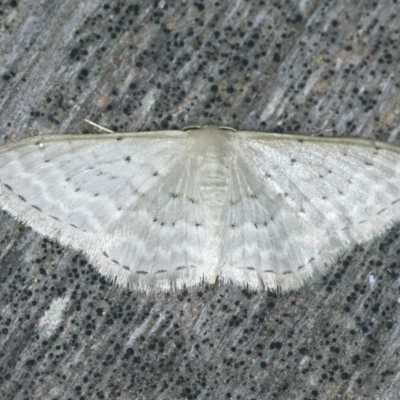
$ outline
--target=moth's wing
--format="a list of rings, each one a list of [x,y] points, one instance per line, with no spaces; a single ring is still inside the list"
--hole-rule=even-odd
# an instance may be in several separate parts
[[[142,290],[167,290],[174,286],[192,285],[207,277],[205,266],[208,259],[204,254],[208,241],[203,212],[194,178],[190,181],[191,167],[185,156],[187,133],[178,131],[163,131],[150,133],[59,136],[55,135],[32,138],[0,147],[0,207],[42,234],[84,252],[101,273],[113,279],[119,284]]]
[[[145,192],[141,193],[137,201],[126,209],[119,220],[112,224],[109,229],[109,239],[103,246],[104,254],[109,259],[129,272],[129,285],[133,288],[146,291],[179,289],[185,286],[193,286],[205,280],[211,283],[215,282],[216,276],[217,255],[214,249],[213,240],[201,194],[196,159],[187,156],[183,150],[180,154],[176,154],[176,161],[173,167],[166,173],[159,172],[158,183]]]
[[[222,280],[229,280],[255,288],[266,288],[288,290],[302,286],[304,281],[320,273],[324,273],[340,254],[348,247],[383,233],[392,224],[400,219],[400,148],[383,143],[358,139],[335,139],[249,132],[239,132],[235,149],[236,156],[232,158],[228,203],[225,208],[223,223],[225,231],[222,244],[223,271],[220,275]]]

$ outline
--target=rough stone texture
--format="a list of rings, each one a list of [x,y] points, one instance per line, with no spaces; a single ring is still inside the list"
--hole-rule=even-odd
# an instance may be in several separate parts
[[[379,139],[400,144],[400,75],[399,70],[400,4],[393,0],[352,2],[346,1],[191,1],[117,2],[67,0],[5,1],[0,4],[0,127],[0,143],[42,133],[74,133],[95,130],[82,122],[85,117],[122,132],[213,123],[242,129],[309,133],[331,128],[322,135],[348,135]],[[43,238],[1,212],[0,223],[0,399],[398,399],[400,390],[399,255],[400,251],[399,228],[391,230],[385,237],[347,252],[328,276],[292,295],[265,293],[254,294],[229,286],[203,286],[175,293],[147,296],[125,292],[102,279],[79,254]]]

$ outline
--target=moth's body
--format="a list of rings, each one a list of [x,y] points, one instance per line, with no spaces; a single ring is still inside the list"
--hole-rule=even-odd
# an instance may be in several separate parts
[[[198,129],[188,132],[188,157],[192,157],[194,163],[193,167],[197,172],[199,189],[205,205],[209,214],[210,223],[220,227],[222,209],[226,203],[227,199],[230,170],[229,166],[234,156],[230,148],[230,142],[234,139],[232,131],[222,130],[216,127],[211,127],[204,129]]]
[[[98,271],[121,285],[144,291],[170,290],[218,279],[255,289],[291,290],[301,287],[304,281],[326,270],[349,245],[368,240],[371,236],[381,234],[392,224],[400,219],[400,150],[385,143],[353,139],[332,139],[253,132],[237,132],[209,126],[185,131],[88,135],[54,135],[32,138],[0,147],[0,207],[42,234],[83,252]]]

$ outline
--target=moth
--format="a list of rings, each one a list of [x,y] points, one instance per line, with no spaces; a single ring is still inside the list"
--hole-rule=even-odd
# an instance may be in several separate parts
[[[39,233],[82,252],[99,272],[119,285],[146,292],[177,290],[204,282],[229,282],[254,290],[274,290],[287,291],[300,288],[306,281],[324,273],[347,248],[382,234],[400,218],[400,152],[398,147],[382,142],[348,138],[328,138],[234,130],[226,127],[205,126],[186,129],[149,132],[38,136],[0,146],[0,207]]]

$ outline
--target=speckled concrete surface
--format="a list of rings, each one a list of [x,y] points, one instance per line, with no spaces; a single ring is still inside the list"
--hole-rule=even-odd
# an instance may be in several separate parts
[[[16,1],[0,3],[0,143],[43,133],[75,133],[94,130],[82,121],[85,117],[118,131],[139,131],[212,123],[250,130],[311,133],[331,128],[322,135],[374,138],[400,144],[400,75],[399,70],[400,4],[394,1],[333,2],[313,1],[262,2],[156,1],[144,6],[139,2],[63,1]],[[271,293],[250,293],[231,286],[207,285],[176,293],[146,296],[124,291],[101,278],[81,255],[39,236],[4,213],[0,213],[0,399],[397,399],[400,391],[399,257],[400,251],[399,229],[394,229],[382,238],[345,253],[329,275],[297,293],[283,296]]]

